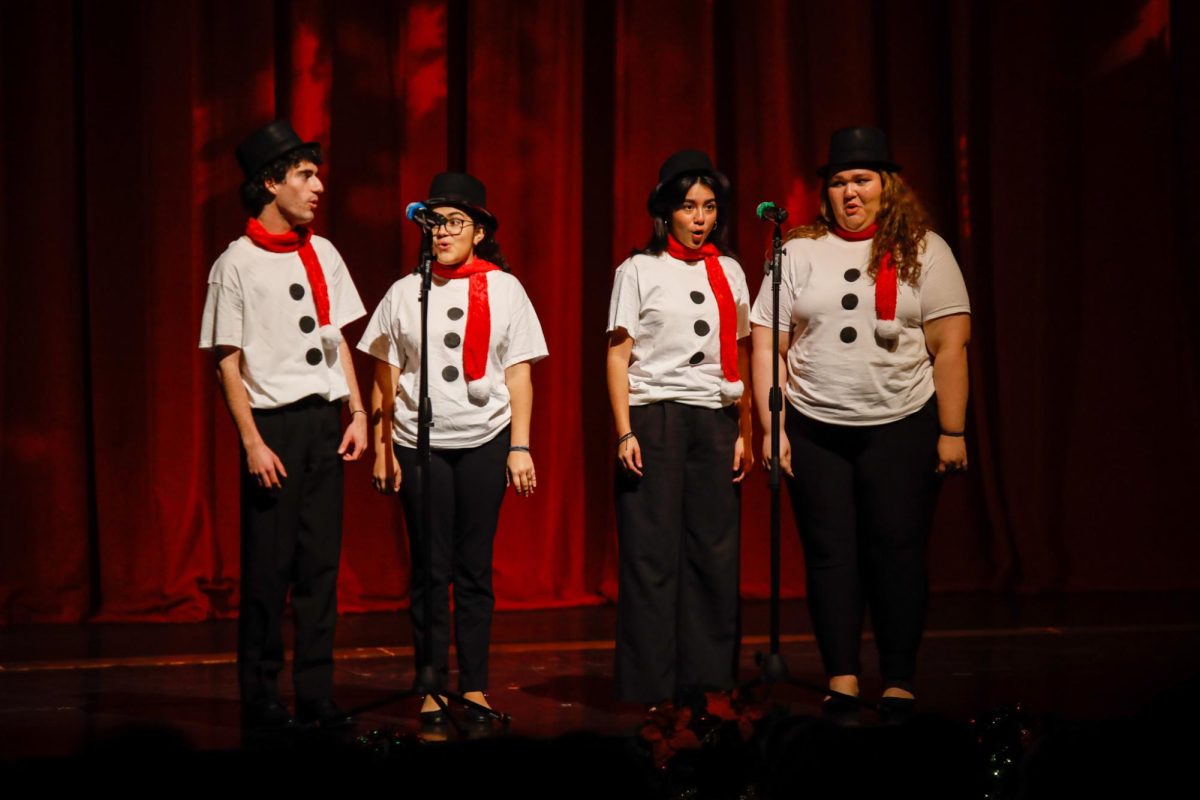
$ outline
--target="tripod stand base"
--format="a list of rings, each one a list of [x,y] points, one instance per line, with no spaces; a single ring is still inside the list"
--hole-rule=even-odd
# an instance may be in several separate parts
[[[789,680],[789,670],[781,654],[777,653],[758,653],[755,658],[760,670],[761,681],[767,684],[784,682]]]

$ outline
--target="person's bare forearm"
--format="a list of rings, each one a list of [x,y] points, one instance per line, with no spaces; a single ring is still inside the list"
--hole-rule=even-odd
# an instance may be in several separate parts
[[[530,365],[527,361],[508,367],[505,371],[505,382],[510,398],[511,418],[510,439],[511,445],[528,447],[530,442],[530,434],[533,398],[533,391]]]
[[[227,407],[237,429],[243,447],[248,450],[263,441],[254,421],[249,396],[241,377],[240,368],[242,354],[240,349],[232,348],[220,348],[217,353],[217,377]]]
[[[364,411],[364,406],[361,397],[360,388],[357,381],[351,352],[345,340],[339,344],[339,358],[341,362],[344,374],[349,390],[348,404],[352,415],[357,411]]]
[[[395,390],[397,370],[391,365],[381,361],[376,361],[370,396],[370,416],[372,432],[372,445],[376,453],[390,451],[393,439],[392,427],[394,416]]]
[[[752,339],[753,343],[751,371],[754,390],[754,404],[760,425],[765,434],[770,434],[770,416],[769,397],[772,384],[772,356],[778,360],[781,388],[786,379],[786,362],[782,354],[773,350],[773,336],[770,327],[754,326],[752,330]],[[780,349],[786,351],[787,343],[790,337],[780,333]],[[781,408],[781,427],[783,419],[783,412]]]
[[[631,431],[629,405],[628,365],[633,342],[628,337],[615,344],[610,344],[607,355],[607,381],[609,398],[617,434],[620,436]]]
[[[933,377],[937,401],[939,424],[943,431],[961,432],[965,429],[969,384],[967,353],[966,344],[953,347],[945,347],[935,355],[933,363]]]

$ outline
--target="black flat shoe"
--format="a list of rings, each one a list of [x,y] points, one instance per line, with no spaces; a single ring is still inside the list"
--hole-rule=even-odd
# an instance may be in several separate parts
[[[496,717],[490,710],[483,708],[476,708],[468,705],[464,712],[464,718],[467,723],[482,723],[489,722]]]
[[[903,724],[912,718],[915,713],[915,698],[910,698],[885,696],[880,699],[878,706],[880,720],[883,724],[892,725]]]
[[[821,717],[837,725],[845,727],[857,727],[861,722],[861,714],[862,704],[859,697],[830,690],[823,701]]]
[[[264,731],[281,731],[295,729],[298,725],[286,706],[278,702],[265,702],[263,703],[244,704],[242,708],[242,727],[247,730]]]
[[[298,705],[299,721],[305,724],[314,724],[323,729],[338,729],[352,726],[354,722],[353,716],[344,711],[337,703],[330,699],[324,699]]]
[[[420,723],[424,726],[440,726],[447,723],[447,714],[440,706],[430,710],[423,710],[419,712],[419,717]],[[430,696],[426,695],[422,697],[422,704]],[[445,697],[441,698],[445,703]]]
[[[429,711],[423,711],[419,712],[419,720],[422,725],[431,726],[438,726],[446,724],[446,713],[439,708]]]

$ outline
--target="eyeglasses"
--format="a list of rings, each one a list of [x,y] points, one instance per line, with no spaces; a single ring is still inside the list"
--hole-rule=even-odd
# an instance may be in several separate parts
[[[439,228],[443,228],[451,235],[456,236],[460,234],[466,226],[475,224],[472,220],[457,217],[447,218],[445,225],[435,225],[433,229],[435,231]]]

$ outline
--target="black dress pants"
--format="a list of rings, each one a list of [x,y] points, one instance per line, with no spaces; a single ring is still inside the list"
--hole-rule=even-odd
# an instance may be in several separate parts
[[[740,487],[732,482],[733,453],[738,431],[738,406],[714,409],[669,402],[630,407],[631,424],[643,456],[643,477],[622,473],[617,476],[616,499],[619,545],[619,593],[615,672],[618,696],[631,702],[658,703],[687,688],[726,689],[735,681],[739,641],[739,567]]]
[[[431,662],[443,686],[448,672],[450,620],[449,586],[454,585],[454,622],[460,692],[483,691],[488,687],[488,654],[494,599],[492,580],[493,545],[501,505],[506,489],[505,473],[511,429],[505,428],[488,442],[475,448],[435,450],[431,452],[432,513],[429,518],[433,560],[429,570],[432,586],[432,651],[426,651],[425,624],[427,555],[425,546],[419,535],[421,500],[416,478],[416,450],[396,445],[394,449],[402,471],[401,495],[410,545],[412,567],[410,610],[417,667]]]
[[[278,700],[277,676],[283,664],[282,618],[290,587],[295,633],[294,684],[297,703],[304,704],[332,698],[334,633],[337,614],[336,593],[342,531],[343,464],[337,452],[342,436],[339,405],[314,396],[280,408],[252,412],[263,442],[281,459],[287,474],[278,490],[263,489],[249,473],[243,452],[241,472],[241,598],[238,631],[238,669],[241,700],[248,705]]]
[[[872,426],[844,426],[817,422],[790,406],[785,421],[794,475],[787,483],[805,554],[808,604],[827,675],[860,674],[859,651],[865,605],[869,605],[885,685],[907,685],[912,679],[927,606],[926,548],[940,479],[936,476],[938,423],[935,398],[930,400],[922,409],[896,422]]]

